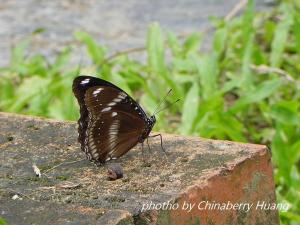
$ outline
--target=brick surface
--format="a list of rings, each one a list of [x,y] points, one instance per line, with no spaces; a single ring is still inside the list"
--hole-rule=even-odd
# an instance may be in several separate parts
[[[163,144],[169,154],[165,156],[160,148],[160,141],[155,139],[150,141],[151,151],[145,152],[146,163],[142,160],[143,156],[139,145],[116,161],[124,168],[124,178],[113,181],[107,180],[107,171],[105,167],[97,167],[86,160],[77,143],[77,133],[76,122],[64,122],[4,113],[0,113],[0,217],[4,218],[11,224],[199,224],[203,225],[222,224],[279,224],[277,210],[271,210],[255,209],[258,203],[275,203],[275,195],[270,151],[264,146],[173,135],[163,134]],[[218,210],[201,208],[205,202],[212,204],[235,204],[248,203],[253,205],[249,211],[241,210]],[[41,178],[35,176],[32,167],[35,163],[42,173]],[[191,211],[182,208],[187,204],[195,204]],[[167,206],[167,211],[158,207]],[[200,209],[196,208],[200,203]]]

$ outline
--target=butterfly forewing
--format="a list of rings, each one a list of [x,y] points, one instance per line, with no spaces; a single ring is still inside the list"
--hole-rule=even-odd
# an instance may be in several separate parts
[[[86,106],[88,106],[89,110],[92,115],[98,115],[101,113],[110,112],[112,113],[116,111],[122,111],[138,118],[148,119],[146,115],[140,106],[128,95],[124,92],[119,90],[112,87],[96,86],[89,88],[86,92],[84,101]]]
[[[81,144],[81,148],[84,152],[85,146],[86,134],[86,130],[89,122],[88,115],[88,111],[85,104],[84,100],[86,91],[90,88],[94,86],[100,85],[103,86],[108,86],[106,87],[113,85],[103,80],[94,77],[86,76],[79,76],[74,79],[72,88],[74,94],[78,101],[80,108],[80,117],[78,121],[78,140]],[[118,86],[114,88],[118,89]]]

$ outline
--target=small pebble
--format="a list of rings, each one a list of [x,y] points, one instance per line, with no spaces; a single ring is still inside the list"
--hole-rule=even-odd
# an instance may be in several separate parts
[[[108,180],[116,180],[122,178],[123,178],[123,170],[120,164],[116,163],[112,163],[107,166],[107,172],[108,172],[107,174]]]
[[[188,158],[181,158],[181,160],[180,161],[184,163],[184,162],[188,162]]]
[[[37,177],[41,177],[41,173],[39,168],[34,164],[32,166],[34,172]]]
[[[7,141],[13,141],[14,139],[14,137],[10,136],[8,136],[7,139]]]
[[[12,200],[17,200],[18,199],[22,200],[22,199],[19,195],[15,194],[12,198]]]

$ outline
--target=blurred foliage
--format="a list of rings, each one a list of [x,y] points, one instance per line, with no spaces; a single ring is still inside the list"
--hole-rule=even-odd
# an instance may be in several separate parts
[[[152,24],[149,29],[146,46],[147,62],[135,61],[128,52],[110,57],[108,48],[97,43],[89,34],[79,31],[75,33],[76,40],[86,46],[87,54],[91,62],[89,65],[80,65],[74,69],[69,62],[74,46],[67,46],[51,64],[43,55],[26,56],[31,39],[25,40],[13,48],[10,66],[0,69],[1,78],[0,83],[0,110],[5,111],[72,120],[78,119],[78,108],[72,93],[71,88],[73,78],[80,74],[97,75],[116,84],[140,101],[141,105],[149,112],[153,112],[158,103],[171,87],[174,91],[168,98],[166,105],[180,97],[181,101],[159,114],[155,129],[170,132],[220,139],[266,144],[272,149],[275,172],[276,189],[278,202],[287,202],[291,208],[286,212],[280,212],[281,224],[300,224],[300,115],[299,111],[300,101],[299,79],[300,69],[300,1],[283,1],[270,12],[255,13],[253,1],[249,1],[248,6],[242,16],[229,21],[212,17],[214,29],[212,44],[210,51],[199,51],[205,34],[198,33],[192,34],[182,40],[172,33],[163,31],[158,24]]]
[[[5,221],[7,220],[4,220],[1,216],[0,218],[0,225],[7,225],[9,224]]]

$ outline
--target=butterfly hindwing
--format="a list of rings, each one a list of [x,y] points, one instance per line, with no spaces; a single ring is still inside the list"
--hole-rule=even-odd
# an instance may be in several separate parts
[[[137,144],[139,140],[138,139],[140,134],[145,127],[144,122],[141,120],[136,121],[133,124],[132,122],[134,118],[130,115],[126,113],[122,112],[110,113],[112,112],[106,112],[97,117],[92,118],[87,129],[87,141],[86,152],[90,154],[90,158],[95,161],[104,162],[108,159],[117,158],[124,154]]]
[[[86,153],[87,157],[92,161],[102,163],[112,158],[118,158],[124,154],[137,144],[140,140],[142,132],[144,132],[147,126],[147,116],[141,107],[125,92],[116,86],[108,82],[95,77],[85,76],[76,77],[73,83],[73,91],[80,105],[80,119],[78,120],[79,128],[78,127],[79,135],[78,139],[81,145],[82,150]]]
[[[84,101],[88,111],[88,115],[90,122],[90,124],[87,129],[88,147],[90,149],[85,149],[86,152],[91,152],[91,159],[102,162],[107,159],[120,157],[138,143],[139,136],[145,128],[146,124],[142,116],[144,113],[138,105],[132,101],[126,93],[117,89],[111,87],[95,86],[86,91],[85,97]]]

